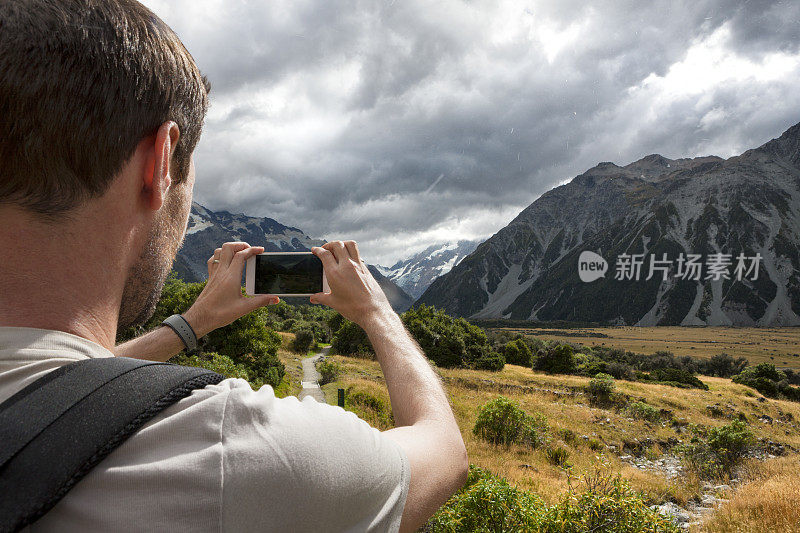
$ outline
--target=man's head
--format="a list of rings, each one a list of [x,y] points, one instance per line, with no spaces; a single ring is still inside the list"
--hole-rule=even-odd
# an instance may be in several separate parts
[[[0,204],[19,207],[43,222],[57,224],[69,219],[86,204],[108,195],[136,153],[156,153],[146,157],[151,168],[144,174],[143,186],[146,190],[148,171],[153,185],[163,188],[164,196],[153,201],[153,215],[146,230],[148,236],[126,282],[120,313],[121,327],[150,316],[181,240],[189,213],[193,180],[192,153],[198,141],[208,104],[208,84],[173,31],[153,13],[134,0],[2,0],[0,8]]]

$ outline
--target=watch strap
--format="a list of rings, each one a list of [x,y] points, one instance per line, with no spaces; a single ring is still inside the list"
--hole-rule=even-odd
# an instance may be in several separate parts
[[[194,351],[198,346],[197,337],[193,329],[183,316],[179,314],[174,314],[162,321],[162,325],[165,325],[169,327],[180,337],[188,351]]]

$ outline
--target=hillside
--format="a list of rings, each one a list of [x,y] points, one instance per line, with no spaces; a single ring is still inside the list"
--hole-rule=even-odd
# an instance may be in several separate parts
[[[448,273],[435,280],[418,301],[446,309],[449,313],[466,317],[580,321],[624,325],[696,325],[779,326],[800,324],[800,123],[765,145],[726,160],[714,156],[671,160],[654,154],[622,167],[606,161],[541,196]],[[582,251],[594,251],[608,262],[606,276],[586,283],[578,275],[578,258]],[[617,260],[626,260],[624,255],[643,254],[639,279],[615,279]],[[694,275],[681,276],[677,261],[681,254],[699,254],[705,268],[697,280]],[[741,253],[750,258],[761,253],[758,274],[735,276],[736,257]],[[731,254],[727,276],[711,276],[707,264],[714,253]],[[671,261],[666,280],[658,269],[648,281],[650,260],[665,256]]]
[[[203,281],[207,276],[207,260],[213,253],[215,248],[225,242],[241,240],[255,246],[264,246],[265,251],[308,251],[311,247],[325,244],[324,240],[311,238],[298,228],[286,226],[270,218],[251,217],[243,214],[233,214],[226,211],[214,212],[193,201],[184,242],[176,257],[173,268],[180,279],[190,282]],[[374,266],[370,265],[370,270],[386,294],[395,311],[402,312],[410,307],[414,299],[392,281],[381,274]]]
[[[635,490],[643,491],[650,505],[667,504],[666,508],[687,514],[694,530],[702,530],[701,519],[711,517],[704,531],[735,531],[727,525],[732,520],[749,531],[769,530],[769,525],[787,518],[780,512],[799,519],[800,494],[790,489],[792,474],[800,464],[795,451],[800,448],[800,404],[763,398],[751,389],[721,378],[701,377],[709,391],[617,380],[617,390],[632,402],[642,402],[657,409],[658,419],[652,421],[636,418],[627,411],[593,405],[585,390],[590,379],[576,376],[549,375],[508,364],[500,373],[459,369],[437,369],[444,382],[469,453],[470,462],[506,478],[516,486],[531,491],[548,503],[556,502],[569,488],[571,474],[577,478],[598,469],[621,474]],[[738,480],[708,483],[685,469],[676,448],[691,440],[690,424],[717,427],[742,417],[756,434],[761,451],[745,465]],[[517,402],[527,412],[545,416],[548,426],[548,445],[537,449],[515,444],[507,447],[489,445],[471,432],[480,406],[501,395]],[[331,356],[343,369],[339,380],[324,386],[329,403],[336,404],[336,388],[346,388],[347,394],[360,399],[350,408],[378,428],[389,428],[390,404],[378,362],[343,356]],[[762,488],[763,477],[767,472],[780,473],[781,487]],[[553,464],[548,449],[566,450],[566,465]],[[747,495],[744,501],[737,494]]]

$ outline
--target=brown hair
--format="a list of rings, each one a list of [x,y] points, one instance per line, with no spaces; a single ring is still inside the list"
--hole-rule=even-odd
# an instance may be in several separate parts
[[[1,0],[0,5],[0,203],[13,203],[49,218],[67,212],[87,200],[102,195],[143,138],[156,132],[160,125],[169,119],[177,123],[181,134],[173,158],[173,181],[180,182],[187,177],[192,152],[198,142],[208,104],[208,83],[175,33],[157,16],[134,0]]]

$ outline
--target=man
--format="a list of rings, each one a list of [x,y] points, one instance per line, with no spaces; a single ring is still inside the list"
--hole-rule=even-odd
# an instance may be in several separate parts
[[[151,315],[186,229],[194,179],[193,154],[207,106],[207,83],[177,37],[161,20],[134,0],[4,0],[0,5],[0,250],[0,402],[57,367],[87,357],[125,356],[165,360],[182,349],[182,340],[167,326],[115,347],[116,330],[145,320]],[[465,447],[440,382],[363,264],[356,243],[335,241],[312,251],[323,261],[331,292],[312,296],[311,301],[331,306],[366,330],[383,369],[397,427],[382,433],[343,409],[296,398],[277,399],[269,386],[253,391],[245,381],[231,379],[196,391],[162,412],[102,461],[30,530],[37,531],[314,531],[415,530],[464,482],[467,466]],[[209,261],[210,281],[185,317],[200,336],[276,299],[241,296],[240,281],[245,259],[263,250],[243,243],[225,243]]]

